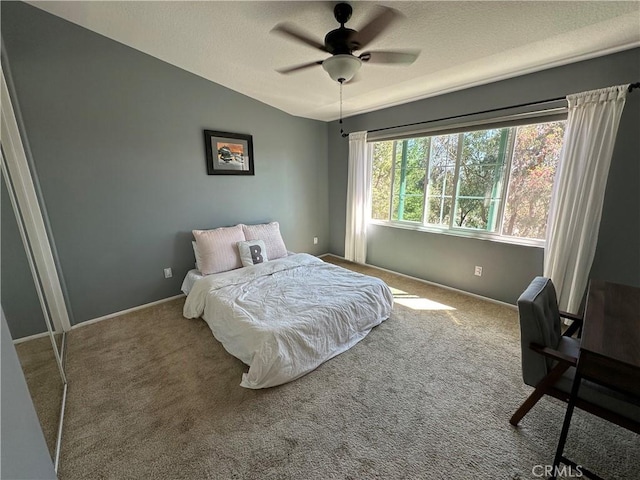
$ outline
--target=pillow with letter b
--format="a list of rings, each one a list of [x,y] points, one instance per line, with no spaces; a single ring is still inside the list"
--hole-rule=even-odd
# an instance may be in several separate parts
[[[241,261],[243,266],[245,267],[262,263],[268,261],[265,243],[261,240],[253,240],[249,241],[242,241],[237,243]]]

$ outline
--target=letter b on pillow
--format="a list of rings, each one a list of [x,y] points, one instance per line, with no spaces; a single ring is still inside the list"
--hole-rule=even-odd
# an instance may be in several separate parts
[[[261,240],[252,240],[248,241],[238,242],[237,244],[242,264],[245,267],[262,263],[268,261],[265,243]]]
[[[251,245],[249,248],[251,255],[253,264],[256,265],[254,264],[262,263],[264,260],[262,254],[261,256],[262,248],[258,245]]]

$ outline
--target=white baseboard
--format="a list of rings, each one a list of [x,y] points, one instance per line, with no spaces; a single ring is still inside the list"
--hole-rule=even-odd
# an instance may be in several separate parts
[[[96,323],[101,321],[110,319],[126,314],[160,304],[180,298],[185,296],[183,293],[178,295],[156,301],[145,304],[110,314],[100,317],[85,321],[72,326],[71,329],[79,328]]]
[[[48,336],[50,332],[46,331],[48,332],[44,332],[37,334],[32,335],[25,337],[23,337],[19,339],[13,340],[13,344],[15,345],[32,340]]]
[[[373,265],[367,264],[360,264],[362,265],[393,274],[423,283],[466,295],[510,308],[516,311],[518,306],[511,304],[487,297],[469,292],[445,285],[429,281],[416,277]],[[327,253],[319,256],[319,258],[327,256],[332,256],[347,261],[345,258],[331,253]]]

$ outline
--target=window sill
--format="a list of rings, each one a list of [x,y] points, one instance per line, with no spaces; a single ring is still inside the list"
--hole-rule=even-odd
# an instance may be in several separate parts
[[[529,239],[504,236],[478,231],[458,229],[452,230],[426,226],[415,223],[408,222],[369,220],[369,224],[386,227],[417,231],[436,234],[440,234],[466,238],[471,238],[481,240],[529,247],[544,248],[545,240]]]

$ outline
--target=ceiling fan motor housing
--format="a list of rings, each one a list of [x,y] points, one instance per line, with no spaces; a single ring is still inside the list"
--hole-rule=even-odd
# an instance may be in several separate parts
[[[325,37],[324,41],[326,49],[329,53],[336,55],[341,54],[350,54],[359,48],[359,43],[355,40],[357,31],[343,27],[330,31]]]
[[[344,25],[351,17],[353,11],[351,5],[343,2],[335,5],[334,10],[334,16],[336,20],[340,25],[339,28],[331,31],[326,35],[324,41],[326,50],[330,53],[334,55],[350,54],[355,50],[357,50],[360,46],[356,40],[357,36],[357,31],[344,27]]]

